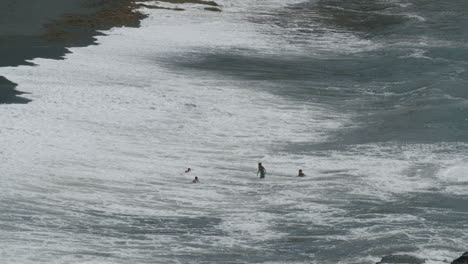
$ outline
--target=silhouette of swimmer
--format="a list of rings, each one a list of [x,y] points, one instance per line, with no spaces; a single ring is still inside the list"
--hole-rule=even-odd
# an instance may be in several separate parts
[[[302,169],[300,169],[298,173],[298,177],[302,177],[306,176],[302,171]]]
[[[257,177],[260,172],[260,178],[265,178],[266,174],[266,170],[262,165],[262,163],[258,163],[258,166]]]
[[[192,183],[199,183],[200,182],[198,178],[199,177],[195,177],[193,181],[192,179]]]
[[[187,168],[189,169],[185,170],[185,173],[187,173],[191,172],[191,168]]]

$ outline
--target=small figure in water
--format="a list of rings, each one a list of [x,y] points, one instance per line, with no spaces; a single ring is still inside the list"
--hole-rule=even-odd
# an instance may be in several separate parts
[[[200,182],[198,178],[199,177],[195,177],[193,181],[191,182],[194,183],[199,183]]]
[[[300,169],[298,173],[298,177],[302,177],[306,176],[302,171],[302,169]]]
[[[266,169],[263,167],[261,163],[258,163],[258,168],[257,177],[260,172],[260,178],[265,178],[266,173]]]
[[[190,173],[191,172],[191,168],[187,168],[189,169],[185,170],[185,173]]]

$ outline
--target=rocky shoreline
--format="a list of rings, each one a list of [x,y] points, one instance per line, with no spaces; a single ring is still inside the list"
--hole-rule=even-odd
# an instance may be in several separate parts
[[[88,0],[83,5],[98,9],[94,14],[67,14],[44,25],[47,32],[41,36],[49,41],[57,41],[72,44],[80,40],[84,34],[96,33],[96,30],[106,30],[115,27],[138,27],[141,20],[147,17],[147,15],[138,10],[141,8],[158,9],[162,9],[178,11],[184,11],[185,9],[178,6],[174,7],[166,7],[158,5],[158,3],[167,3],[180,5],[187,4],[196,4],[208,6],[204,10],[220,12],[219,5],[215,1],[195,0],[160,0],[156,1],[152,0],[117,0],[113,1],[109,0],[98,0],[94,1]]]
[[[453,261],[451,264],[468,264],[468,252],[465,252],[462,256]]]
[[[107,30],[114,27],[139,27],[141,20],[148,16],[140,11],[141,8],[173,10],[174,11],[185,11],[180,5],[193,4],[204,6],[203,10],[220,12],[221,10],[216,2],[209,0],[158,0],[160,1],[146,0],[82,0],[81,6],[88,12],[74,13],[66,13],[57,18],[51,20],[43,25],[43,32],[36,36],[31,36],[23,40],[19,36],[15,43],[10,36],[6,41],[12,42],[7,47],[19,47],[14,50],[4,50],[8,58],[3,58],[6,62],[3,66],[33,65],[28,60],[35,58],[40,58],[61,59],[64,54],[68,53],[67,47],[76,47],[87,46],[95,44],[95,36],[102,35],[99,31],[103,30]],[[27,103],[31,101],[20,96],[22,92],[15,90],[17,85],[4,77],[0,76],[0,104],[21,103]],[[21,47],[20,43],[33,43],[29,46]],[[174,7],[160,6],[161,3],[174,5]],[[55,7],[52,4],[50,8]]]
[[[422,264],[427,262],[423,259],[409,255],[387,255],[389,256],[385,256],[378,262],[375,264]],[[468,264],[468,252],[465,252],[462,256],[452,261],[451,264]]]

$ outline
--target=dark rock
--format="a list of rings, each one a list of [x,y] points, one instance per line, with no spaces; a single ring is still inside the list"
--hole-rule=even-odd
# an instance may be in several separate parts
[[[137,4],[137,6],[142,7],[148,8],[151,9],[161,9],[177,11],[184,11],[184,9],[180,8],[171,8],[163,7],[152,5],[141,4]]]
[[[425,263],[425,260],[413,256],[405,255],[390,255],[388,256],[384,256],[380,262],[376,263],[377,264],[391,264],[389,263],[396,264],[420,264]]]
[[[214,1],[196,0],[158,0],[158,2],[166,2],[176,4],[187,4],[185,3],[192,4],[199,4],[213,6],[218,6],[218,4]],[[152,0],[141,0],[137,2],[148,1],[154,1]]]
[[[468,264],[468,252],[465,252],[462,256],[453,261],[451,264]]]
[[[222,10],[218,8],[214,7],[206,7],[203,9],[210,11],[221,12]]]
[[[97,34],[96,30],[105,30],[114,27],[139,27],[141,20],[147,17],[147,15],[137,11],[139,5],[135,4],[136,0],[121,0],[117,1],[105,0],[89,0],[85,2],[85,6],[89,7],[93,7],[98,10],[90,14],[66,14],[59,18],[51,21],[44,25],[45,33],[40,36],[47,41],[65,43],[69,46],[75,46],[83,39],[90,34],[93,36]]]
[[[15,103],[24,104],[30,102],[31,100],[21,97],[17,96],[23,94],[25,93],[15,90],[17,84],[10,81],[4,77],[0,75],[0,104],[8,104]]]

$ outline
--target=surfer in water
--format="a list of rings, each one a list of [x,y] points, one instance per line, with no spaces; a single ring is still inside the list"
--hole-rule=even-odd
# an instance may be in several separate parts
[[[302,169],[300,169],[298,173],[298,177],[302,177],[306,176],[302,171]]]
[[[187,168],[187,170],[185,170],[185,173],[190,173],[191,172],[191,168]]]
[[[266,174],[266,170],[262,165],[262,163],[258,163],[258,168],[257,177],[259,173],[260,174],[260,178],[265,178]]]
[[[198,178],[199,177],[195,177],[192,181],[192,183],[199,183],[200,182]]]

